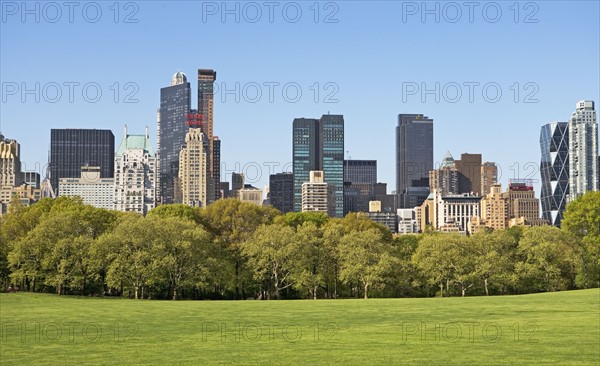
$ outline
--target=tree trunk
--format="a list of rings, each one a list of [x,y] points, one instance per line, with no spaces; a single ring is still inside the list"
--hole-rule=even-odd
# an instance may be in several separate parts
[[[465,295],[466,289],[465,287],[461,285],[461,293],[462,293],[461,297],[464,297]]]
[[[177,288],[178,287],[174,286],[173,291],[173,296],[172,300],[177,300]]]
[[[138,298],[138,286],[135,286],[134,297],[137,301]]]
[[[85,296],[86,279],[85,275],[84,277],[83,275],[82,283],[81,292],[81,296]]]
[[[236,260],[235,269],[235,297],[234,299],[238,300],[239,298],[240,293],[239,290],[239,262],[240,261]]]
[[[364,298],[365,300],[368,299],[368,288],[370,286],[366,283],[365,282],[364,289]]]
[[[439,282],[441,283],[439,284],[441,297],[443,298],[444,294],[443,296],[444,292],[443,289],[444,287],[443,282]]]
[[[486,277],[484,280],[484,284],[485,288],[486,296],[489,296],[488,285],[488,280]]]
[[[313,299],[316,300],[317,298],[317,286],[314,287],[313,295]]]

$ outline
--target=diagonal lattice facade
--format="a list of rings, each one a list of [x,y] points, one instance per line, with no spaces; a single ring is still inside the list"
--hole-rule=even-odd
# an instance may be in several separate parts
[[[540,137],[541,156],[540,171],[542,183],[541,194],[542,217],[555,226],[560,226],[564,211],[566,207],[569,193],[569,134],[567,122],[554,122],[543,126],[541,130]]]

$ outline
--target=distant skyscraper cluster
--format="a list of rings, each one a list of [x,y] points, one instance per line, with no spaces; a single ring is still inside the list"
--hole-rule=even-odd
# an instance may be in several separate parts
[[[583,100],[576,103],[576,108],[568,122],[555,122],[544,125],[541,129],[540,138],[541,157],[540,170],[542,181],[541,195],[542,217],[553,225],[560,226],[567,203],[588,191],[594,191],[600,189],[598,145],[598,127],[594,101]]]
[[[0,134],[0,215],[6,212],[12,199],[18,199],[25,207],[44,197],[79,196],[87,204],[102,208],[145,214],[158,205],[180,203],[194,207],[206,207],[218,199],[230,197],[256,205],[270,205],[283,212],[322,212],[332,217],[343,217],[351,213],[361,212],[395,232],[406,234],[431,230],[469,234],[481,229],[502,229],[513,226],[560,225],[567,204],[586,192],[600,189],[597,121],[594,101],[580,101],[568,122],[553,122],[542,127],[540,137],[541,156],[540,171],[542,182],[540,199],[536,199],[531,180],[511,180],[505,192],[498,182],[498,167],[495,162],[484,161],[479,153],[462,153],[457,160],[448,151],[437,167],[433,159],[434,120],[423,114],[398,114],[395,130],[396,190],[389,195],[386,183],[377,181],[377,160],[345,159],[344,115],[327,113],[318,118],[295,118],[292,123],[292,171],[271,174],[265,191],[246,183],[244,173],[231,173],[231,184],[220,181],[221,141],[215,134],[214,86],[217,71],[198,68],[197,107],[192,107],[191,86],[184,72],[174,73],[169,85],[160,89],[160,104],[157,115],[157,151],[150,146],[148,128],[143,135],[130,134],[125,126],[123,137],[116,150],[113,131],[94,129],[51,129],[48,171],[44,179],[36,172],[22,171],[20,144]]]

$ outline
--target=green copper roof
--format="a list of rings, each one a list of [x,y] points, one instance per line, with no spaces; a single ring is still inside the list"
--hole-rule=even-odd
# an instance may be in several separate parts
[[[153,149],[145,135],[127,135],[122,141],[116,154],[117,156],[121,156],[126,150],[131,149],[143,149],[147,154],[153,155],[154,153]]]
[[[455,166],[455,162],[452,156],[449,151],[448,151],[444,157],[444,158],[441,164],[440,168],[447,167],[453,167]]]

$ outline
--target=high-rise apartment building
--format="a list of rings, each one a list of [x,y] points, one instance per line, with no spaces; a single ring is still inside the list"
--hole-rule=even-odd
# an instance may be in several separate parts
[[[482,224],[493,229],[505,229],[507,226],[507,214],[508,210],[506,197],[502,193],[502,188],[500,184],[493,184],[490,191],[481,201],[481,214]]]
[[[208,142],[205,137],[200,128],[190,128],[185,138],[185,141],[180,150],[178,180],[180,186],[178,191],[182,197],[176,197],[176,201],[194,207],[205,207],[209,204],[208,199],[210,193],[208,188],[212,187],[209,183],[211,179],[210,175],[208,157]]]
[[[429,171],[433,170],[433,120],[421,114],[400,114],[398,117],[398,124],[396,128],[396,192],[399,196],[399,208],[413,208],[422,204],[429,194]]]
[[[442,195],[459,194],[459,173],[455,161],[449,151],[447,152],[441,164],[439,169],[429,171],[429,188],[431,192],[438,191],[442,193]]]
[[[314,211],[327,213],[330,216],[334,216],[336,207],[335,196],[335,190],[333,186],[325,182],[323,171],[309,171],[309,182],[303,182],[301,189],[302,198],[301,205],[301,212],[309,212]]]
[[[20,185],[21,176],[20,144],[15,139],[5,139],[3,135],[0,132],[0,190],[14,187]]]
[[[498,183],[498,169],[496,163],[492,162],[484,162],[481,167],[481,186],[480,195],[484,196],[492,192],[492,187]]]
[[[219,189],[220,175],[220,141],[214,134],[214,85],[217,74],[215,70],[209,69],[198,69],[198,111],[203,117],[204,122],[202,128],[202,130],[209,144],[208,150],[209,160],[209,169],[212,179],[210,184],[214,192],[210,195],[216,199],[220,193]]]
[[[82,166],[95,166],[100,167],[100,173],[103,178],[112,178],[114,175],[114,168],[115,138],[111,130],[83,129],[51,129],[50,161],[49,172],[51,185],[55,192],[59,192],[59,178],[79,178]]]
[[[13,188],[20,185],[22,176],[21,174],[20,145],[15,139],[5,139],[3,135],[0,132],[0,215],[7,209],[11,199]]]
[[[569,160],[569,202],[588,191],[594,191],[599,189],[598,174],[598,127],[594,102],[589,100],[583,100],[578,102],[569,122],[568,128]]]
[[[342,217],[344,212],[344,120],[342,115],[328,115],[322,116],[319,120],[302,118],[294,119],[293,124],[293,163],[294,185],[294,211],[298,212],[302,210],[302,184],[309,181],[310,171],[323,171],[325,181],[334,192],[333,201],[334,209],[331,214],[336,217]]]
[[[157,158],[149,142],[148,128],[146,128],[146,135],[128,135],[126,126],[123,139],[114,157],[114,164],[115,168],[114,175],[115,182],[114,187],[114,209],[120,211],[134,212],[145,215],[156,205],[156,178]]]
[[[187,119],[191,112],[191,88],[186,76],[183,72],[178,72],[173,75],[170,86],[161,88],[160,93],[160,107],[157,120],[158,180],[158,192],[157,199],[162,204],[174,203],[175,199],[175,193],[178,176],[179,162],[179,153],[181,146],[184,142],[186,134],[188,130]]]
[[[270,205],[277,209],[283,213],[293,212],[294,194],[294,178],[293,173],[289,172],[279,173],[270,175],[269,186],[269,191]]]
[[[542,210],[542,217],[552,225],[560,227],[564,212],[568,201],[569,189],[569,143],[568,122],[554,122],[544,125],[541,129],[540,137],[541,157],[540,167],[541,183],[541,191],[540,198]]]

